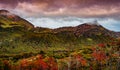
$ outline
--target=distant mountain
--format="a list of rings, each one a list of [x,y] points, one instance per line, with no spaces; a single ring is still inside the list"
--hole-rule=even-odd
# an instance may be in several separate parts
[[[56,33],[61,32],[67,31],[65,32],[70,32],[74,33],[74,35],[78,37],[82,36],[91,37],[95,35],[99,35],[98,36],[102,35],[107,36],[113,37],[117,38],[115,37],[120,37],[120,32],[117,32],[111,31],[103,27],[103,26],[96,22],[97,23],[86,23],[79,25],[75,27],[64,27],[58,28],[53,30],[53,32],[58,32]]]
[[[0,10],[0,27],[6,28],[9,27],[15,27],[15,26],[19,27],[23,27],[27,29],[31,29],[35,27],[31,24],[31,23],[20,17],[14,14],[13,14],[6,10]]]
[[[16,27],[22,27],[27,29],[31,29],[35,32],[51,32],[56,33],[63,32],[67,31],[65,32],[70,32],[74,33],[74,35],[79,37],[80,36],[85,36],[89,37],[93,35],[102,35],[114,37],[120,37],[120,33],[118,32],[111,31],[105,28],[96,22],[92,23],[86,23],[79,25],[75,27],[64,27],[53,29],[38,27],[34,28],[34,27],[31,23],[20,17],[14,14],[13,14],[6,10],[0,10],[0,27],[5,28],[12,27],[16,28],[14,27],[18,28]]]
[[[109,30],[105,28],[99,24],[98,23],[94,24],[90,23],[85,23],[76,27],[77,28],[75,32],[75,35],[78,36],[89,36],[87,37],[91,36],[96,35],[101,35],[115,37],[120,37],[119,33],[112,31]]]

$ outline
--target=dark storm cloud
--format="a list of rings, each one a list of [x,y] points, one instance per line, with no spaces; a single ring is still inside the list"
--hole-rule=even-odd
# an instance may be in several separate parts
[[[70,7],[74,5],[79,8],[79,7],[83,7],[97,5],[118,5],[120,2],[120,0],[0,0],[0,3],[3,4],[8,4],[14,7],[14,5],[16,5],[20,2],[34,3],[39,3],[37,4],[41,3],[39,4],[43,3],[47,3],[50,7],[61,6],[70,6]]]
[[[21,14],[25,14],[27,16],[69,16],[67,15],[71,16],[88,17],[118,17],[120,14],[119,15],[120,10],[119,5],[120,7],[120,0],[0,0],[0,8],[3,9],[13,10],[14,11]]]

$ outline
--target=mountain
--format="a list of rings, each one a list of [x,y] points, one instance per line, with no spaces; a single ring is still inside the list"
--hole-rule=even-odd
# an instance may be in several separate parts
[[[71,49],[78,48],[85,45],[91,45],[101,43],[107,43],[112,41],[111,38],[116,39],[118,37],[120,37],[120,32],[117,32],[111,31],[105,28],[99,24],[97,23],[86,23],[73,27],[63,27],[55,29],[52,29],[40,27],[35,27],[30,23],[24,19],[14,14],[13,14],[6,10],[0,10],[0,54],[5,53],[9,54],[25,52],[38,52],[42,49],[49,48],[64,48]]]
[[[75,33],[73,34],[78,37],[82,36],[91,37],[95,35],[101,36],[100,35],[114,37],[115,38],[120,37],[120,32],[116,32],[109,30],[105,28],[101,25],[99,23],[95,22],[96,23],[86,23],[79,25],[75,27],[64,27],[58,28],[53,30],[53,32],[58,32],[56,33],[62,32],[66,32],[64,31],[69,32]]]
[[[6,10],[0,10],[0,27],[4,28],[11,27],[17,27],[15,26],[19,27],[23,27],[27,29],[31,29],[35,27],[31,24],[31,23],[20,17],[14,14],[13,14]]]
[[[120,33],[118,32],[111,31],[105,28],[96,22],[92,23],[86,23],[79,25],[75,27],[64,27],[53,29],[38,27],[34,28],[34,27],[31,23],[24,19],[14,14],[13,14],[6,10],[0,10],[0,27],[5,28],[13,28],[11,29],[15,28],[15,29],[20,27],[28,29],[28,30],[31,29],[35,32],[39,32],[37,33],[42,32],[51,32],[55,33],[64,32],[69,32],[74,33],[75,36],[89,36],[87,37],[94,35],[102,35],[114,37],[119,37],[120,35]]]
[[[95,35],[101,35],[115,37],[120,37],[119,33],[112,31],[109,30],[105,28],[101,25],[97,23],[85,23],[76,27],[77,28],[75,32],[75,35],[78,36],[88,36],[89,37]]]

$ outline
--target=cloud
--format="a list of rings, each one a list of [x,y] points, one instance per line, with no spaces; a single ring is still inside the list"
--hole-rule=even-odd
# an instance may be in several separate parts
[[[107,19],[92,18],[87,18],[89,19],[84,18],[72,17],[58,17],[54,18],[46,17],[42,17],[40,18],[27,18],[27,20],[34,24],[36,26],[45,27],[54,29],[55,28],[64,27],[73,26],[77,26],[81,24],[86,23],[97,21],[99,22],[97,23],[101,23],[99,24],[110,30],[116,31],[120,31],[120,27],[119,29],[120,23],[119,25],[120,21],[117,21],[113,19],[109,19],[105,18]]]
[[[74,18],[67,18],[69,17],[63,18],[51,18],[47,17],[44,17],[40,18],[28,18],[26,19],[32,23],[34,22],[34,25],[37,26],[51,28],[55,28],[67,26],[75,26],[83,23],[82,22],[80,19]]]
[[[0,8],[3,8],[8,9],[12,11],[12,10],[17,13],[20,14],[25,14],[23,15],[29,17],[29,16],[33,17],[46,16],[70,16],[87,17],[119,17],[120,13],[119,15],[120,9],[119,11],[120,7],[119,9],[120,4],[120,0],[0,0]]]
[[[16,7],[14,12],[18,12],[18,15],[20,13],[21,14],[29,16],[37,16],[42,15],[44,11],[45,7],[46,9],[47,4],[46,3],[42,3],[38,5],[28,3],[24,2],[22,3],[18,3],[18,5]],[[38,14],[39,14],[40,15],[38,15]]]

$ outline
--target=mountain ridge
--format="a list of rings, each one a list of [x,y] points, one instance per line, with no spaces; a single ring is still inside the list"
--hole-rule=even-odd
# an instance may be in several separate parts
[[[15,53],[28,52],[35,51],[35,53],[37,48],[37,51],[42,49],[44,48],[57,47],[62,48],[60,47],[66,48],[68,48],[72,49],[76,47],[80,47],[84,45],[91,45],[101,43],[106,43],[111,42],[111,39],[115,39],[115,41],[117,37],[120,37],[120,32],[117,32],[111,31],[107,29],[100,25],[92,24],[92,25],[89,23],[82,24],[74,27],[63,27],[55,29],[52,29],[40,27],[35,27],[30,23],[26,20],[20,17],[18,21],[17,19],[13,25],[12,23],[16,17],[13,17],[13,19],[9,18],[5,15],[0,16],[0,49],[0,53]],[[8,13],[8,11],[1,11],[3,12]]]
[[[31,24],[31,23],[24,19],[14,14],[13,14],[6,10],[0,10],[0,26],[4,28],[9,27],[19,26],[24,27],[27,29],[31,29],[35,27]]]
[[[97,23],[96,24],[88,23],[83,23],[85,24],[81,24],[77,26],[73,27],[64,27],[53,29],[53,32],[60,32],[65,31],[69,31],[73,32],[76,36],[80,36],[84,35],[88,36],[87,35],[90,36],[95,35],[93,34],[98,35],[103,34],[103,35],[115,37],[116,39],[116,37],[120,37],[120,32],[117,32],[109,30],[105,28],[101,25]],[[89,35],[89,34],[90,34],[91,35]]]

